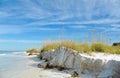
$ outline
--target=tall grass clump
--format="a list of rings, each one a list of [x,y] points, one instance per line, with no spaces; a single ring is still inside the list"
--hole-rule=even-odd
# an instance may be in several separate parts
[[[107,53],[116,54],[120,54],[120,46],[111,46],[110,49],[111,50]]]
[[[59,48],[60,47],[60,43],[58,42],[54,43],[45,43],[42,48],[41,51],[42,52],[48,51],[54,49]]]
[[[35,48],[30,48],[32,49],[27,49],[26,52],[27,53],[30,55],[40,53],[40,50]]]
[[[91,51],[91,46],[86,43],[85,43],[81,45],[84,49],[82,50],[86,53],[90,53],[92,50]]]
[[[61,46],[73,49],[74,47],[75,49],[76,43],[77,42],[69,41],[64,41],[66,40],[60,42],[61,45],[59,46]]]
[[[89,45],[86,43],[77,43],[75,47],[73,49],[80,52],[83,52],[87,53],[91,51],[91,49],[90,45]]]
[[[93,43],[91,46],[92,51],[97,51],[102,52],[106,51],[104,49],[105,45],[101,43]]]

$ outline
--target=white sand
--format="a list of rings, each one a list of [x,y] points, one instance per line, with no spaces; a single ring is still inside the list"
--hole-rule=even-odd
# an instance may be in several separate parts
[[[28,66],[27,67],[24,71],[20,71],[20,72],[16,74],[17,75],[12,78],[67,78],[71,76],[71,75],[61,71],[59,71],[56,69],[49,69],[45,70],[42,68],[38,68],[37,65],[40,61],[38,60],[36,56],[28,56],[28,60],[29,58],[28,62]]]
[[[55,69],[50,69],[44,70],[43,68],[39,68],[38,69],[37,64],[39,64],[40,60],[35,56],[34,55],[32,56],[27,56],[28,60],[29,58],[28,66],[26,70],[22,71],[18,74],[15,75],[17,76],[13,78],[72,78],[70,73],[72,72],[70,71],[68,71],[68,73],[64,71],[60,71],[54,68]],[[89,73],[87,74],[81,74],[79,78],[94,78],[94,74]],[[73,77],[76,78],[78,77]]]
[[[33,55],[34,56],[28,56],[26,57],[30,60],[28,60],[28,65],[27,69],[23,71],[17,75],[16,76],[15,78],[71,78],[71,75],[69,70],[68,72],[70,73],[67,73],[63,71],[59,71],[56,69],[49,69],[45,70],[42,68],[38,68],[37,65],[38,63],[39,65],[40,61],[37,57]],[[113,54],[107,55],[103,53],[94,53],[90,56],[95,58],[98,59],[98,58],[101,59],[112,60],[110,59],[120,60],[120,56],[119,58],[120,55],[111,55]],[[80,74],[80,78],[94,78],[95,73],[94,75],[94,73],[89,73],[87,74]],[[89,57],[87,54],[86,57]]]
[[[56,69],[49,69],[45,70],[42,68],[38,68],[37,65],[38,63],[39,65],[40,61],[37,57],[36,55],[31,55],[33,56],[24,56],[20,57],[25,59],[24,60],[26,63],[22,65],[24,68],[20,70],[15,69],[17,70],[13,72],[12,70],[11,72],[9,71],[4,72],[7,73],[6,76],[2,76],[0,72],[0,78],[71,78],[71,74],[70,73],[72,71],[68,71],[69,73],[67,73],[63,71],[59,71]],[[109,60],[113,59],[120,60],[120,56],[119,58],[120,55],[107,55],[100,53],[93,53],[91,57],[105,59]],[[93,73],[89,73],[87,74],[80,74],[80,78],[94,78],[94,73],[92,74]],[[21,64],[21,62],[16,62],[19,63]],[[88,55],[85,56],[88,57]],[[16,59],[18,57],[17,55]],[[22,58],[21,60],[23,60]],[[14,68],[16,68],[15,66]]]

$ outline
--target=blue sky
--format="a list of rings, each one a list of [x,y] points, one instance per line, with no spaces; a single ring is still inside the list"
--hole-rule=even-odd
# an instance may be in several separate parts
[[[42,42],[43,41],[49,39],[59,39],[62,35],[64,39],[68,39],[77,40],[82,42],[87,41],[87,42],[91,40],[91,31],[94,30],[94,35],[96,38],[96,40],[99,40],[99,34],[102,33],[105,42],[109,42],[111,39],[111,43],[114,42],[119,42],[120,40],[120,0],[0,0],[0,50],[23,50],[30,47],[40,47]],[[62,33],[61,29],[63,28],[64,26],[64,32]]]

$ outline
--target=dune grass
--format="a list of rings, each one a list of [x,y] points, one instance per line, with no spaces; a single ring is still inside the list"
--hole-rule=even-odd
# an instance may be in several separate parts
[[[28,55],[30,55],[40,53],[40,50],[35,48],[30,48],[32,49],[28,49],[27,48],[26,53],[28,53]]]
[[[60,48],[60,43],[56,42],[57,43],[48,43],[44,44],[41,50],[41,52],[49,51],[49,50],[58,48],[59,46]]]
[[[93,43],[91,46],[92,51],[93,51],[105,52],[105,49],[110,47],[108,46],[110,45],[108,45],[101,43]]]
[[[112,46],[102,43],[98,42],[90,44],[86,43],[82,43],[74,41],[68,40],[65,40],[57,42],[47,41],[47,42],[43,44],[42,48],[40,50],[38,49],[33,48],[31,49],[26,50],[26,52],[30,54],[44,52],[54,49],[56,49],[60,47],[63,47],[70,48],[79,52],[87,53],[96,52],[100,52],[114,54],[120,54],[120,46]]]
[[[94,52],[101,52],[115,54],[120,54],[120,47],[118,46],[109,46],[109,45],[98,42],[90,44],[77,42],[73,41],[67,41],[69,40],[65,41],[55,42],[50,42],[43,44],[45,45],[41,48],[40,52],[42,52],[49,51],[49,50],[58,48],[62,46],[63,47],[70,48],[75,50],[79,52],[89,53]]]
[[[82,43],[71,41],[63,41],[59,42],[52,42],[54,43],[49,42],[45,44],[44,45],[41,50],[41,52],[44,52],[49,50],[58,48],[62,46],[63,47],[70,48],[80,52],[80,51],[83,52],[83,51],[87,53],[87,52],[91,52],[92,51],[90,46],[86,43]]]
[[[106,50],[108,53],[116,54],[120,54],[120,46],[114,46],[110,47],[108,51]]]

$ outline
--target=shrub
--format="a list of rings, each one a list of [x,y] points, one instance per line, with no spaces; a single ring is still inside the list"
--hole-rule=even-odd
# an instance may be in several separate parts
[[[118,46],[112,46],[109,52],[107,53],[116,54],[120,54],[120,47]]]
[[[35,54],[36,53],[40,53],[40,50],[33,48],[29,49],[27,49],[26,52],[30,54],[29,55]]]
[[[88,44],[83,46],[84,48],[84,52],[87,53],[91,52],[92,51],[90,46]]]
[[[113,43],[112,47],[113,46],[120,46],[120,42],[116,43]]]
[[[92,51],[95,51],[104,52],[104,44],[100,43],[93,43],[91,46]]]

